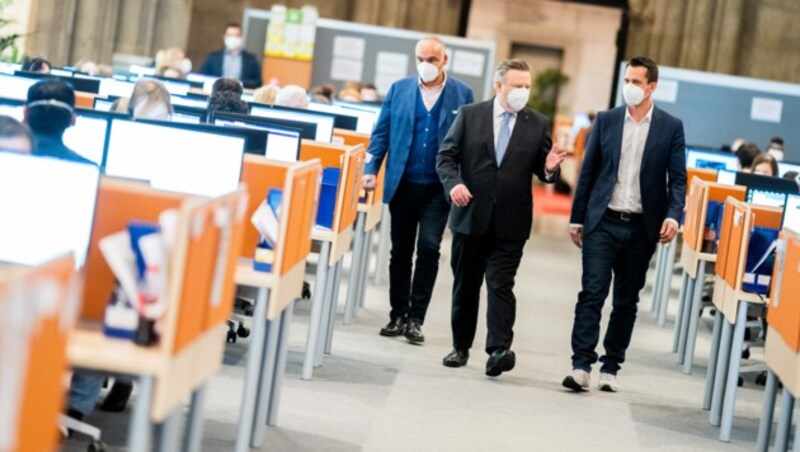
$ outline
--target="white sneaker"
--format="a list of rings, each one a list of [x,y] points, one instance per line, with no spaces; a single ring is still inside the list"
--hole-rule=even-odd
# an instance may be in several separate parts
[[[563,381],[561,385],[576,392],[588,391],[590,386],[590,373],[583,370],[578,369],[574,369],[571,375],[568,375]]]
[[[611,374],[607,373],[601,373],[598,385],[598,388],[602,391],[607,392],[611,392],[615,393],[620,391],[620,387],[617,380],[616,375]]]

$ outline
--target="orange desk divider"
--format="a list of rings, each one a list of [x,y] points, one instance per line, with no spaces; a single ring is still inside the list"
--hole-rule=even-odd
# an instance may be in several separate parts
[[[88,109],[94,109],[94,100],[97,96],[93,93],[79,92],[75,92],[75,103],[76,107]]]
[[[4,312],[0,320],[0,381],[8,389],[10,384],[15,388],[0,401],[0,451],[57,451],[60,437],[58,430],[59,415],[63,412],[65,394],[64,379],[67,369],[66,351],[68,334],[74,325],[80,302],[80,284],[72,256],[67,255],[35,268],[19,266],[0,266],[0,311]],[[13,311],[25,316],[24,320],[14,318]],[[15,365],[7,365],[10,359]],[[4,355],[13,350],[11,355]]]
[[[104,237],[124,230],[131,220],[155,222],[162,211],[173,208],[177,210],[175,241],[169,259],[167,310],[160,322],[161,334],[158,345],[141,348],[130,341],[105,337],[96,326],[84,325],[75,330],[70,338],[69,351],[70,360],[74,367],[117,373],[152,376],[155,381],[150,418],[160,422],[185,400],[193,390],[221,366],[225,321],[232,310],[234,265],[241,247],[247,202],[247,193],[243,187],[232,193],[213,199],[188,196],[154,190],[143,184],[104,178],[101,182],[90,253],[87,263],[86,286],[94,289],[91,294],[87,291],[86,302],[92,304],[84,318],[88,320],[102,320],[102,315],[113,285],[113,278],[97,248],[97,242]]]
[[[270,274],[274,276],[270,292],[270,301],[268,305],[267,318],[276,319],[287,305],[301,294],[305,263],[311,248],[311,231],[315,221],[322,167],[318,159],[291,164],[269,160],[261,156],[246,155],[242,179],[247,185],[250,199],[246,215],[248,220],[263,201],[270,188],[282,188],[282,204],[279,221],[279,234],[274,251],[275,259]],[[245,229],[245,237],[239,250],[240,264],[236,279],[240,284],[247,285],[260,286],[256,280],[263,281],[264,272],[258,272],[252,269],[252,258],[259,239],[257,230],[248,224]]]
[[[349,250],[352,239],[352,227],[358,212],[358,197],[363,171],[363,164],[365,156],[365,149],[363,144],[355,146],[336,145],[305,140],[301,144],[300,160],[304,161],[319,159],[323,167],[336,167],[341,169],[336,201],[332,233],[325,234],[333,244],[329,262],[333,265]]]
[[[800,354],[800,298],[798,294],[800,290],[800,234],[784,229],[780,235],[780,247],[778,253],[771,283],[771,300],[767,314],[767,320],[771,330],[775,330],[795,354]]]
[[[367,213],[364,230],[370,231],[380,222],[382,214],[382,205],[386,164],[385,158],[377,175],[375,189],[371,192],[367,193],[365,202],[360,205],[359,210]],[[363,143],[365,151],[369,148],[370,136],[347,130],[335,129],[334,136],[342,139],[345,145],[355,146]],[[365,165],[367,156],[365,152]],[[359,186],[359,193],[361,191]]]
[[[717,178],[717,171],[709,169],[687,168],[687,179],[690,183],[695,177],[702,180],[710,182],[716,182]]]

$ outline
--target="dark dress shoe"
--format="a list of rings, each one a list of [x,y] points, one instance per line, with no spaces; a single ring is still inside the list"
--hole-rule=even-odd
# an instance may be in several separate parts
[[[513,351],[502,349],[498,349],[492,353],[487,361],[486,368],[486,375],[492,377],[498,376],[505,372],[512,370],[515,366],[515,355]]]
[[[390,337],[395,337],[400,335],[404,333],[406,328],[406,324],[405,319],[401,318],[395,318],[390,321],[387,325],[380,330],[380,335]]]
[[[424,342],[425,338],[421,330],[421,326],[420,322],[412,319],[407,322],[405,333],[405,336],[408,341],[414,344],[420,344]]]
[[[132,393],[133,383],[129,381],[115,381],[111,389],[99,408],[101,411],[110,412],[120,412],[124,411]]]
[[[456,368],[464,366],[467,364],[469,357],[469,352],[466,350],[459,350],[455,349],[443,359],[443,365],[446,367]]]

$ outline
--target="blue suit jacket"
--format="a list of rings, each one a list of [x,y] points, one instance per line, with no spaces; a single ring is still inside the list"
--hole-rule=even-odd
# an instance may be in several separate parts
[[[256,58],[252,53],[242,50],[242,63],[240,80],[245,88],[257,88],[262,85],[260,64]],[[210,53],[207,57],[199,71],[202,74],[220,77],[223,75],[224,49]]]
[[[396,81],[390,88],[383,102],[379,118],[372,134],[368,151],[372,158],[365,168],[365,174],[377,174],[387,153],[388,157],[385,178],[384,202],[388,203],[394,195],[403,175],[409,155],[413,138],[417,92],[419,88],[419,80],[416,75]],[[442,104],[438,130],[438,145],[440,146],[452,124],[460,107],[473,102],[473,93],[468,85],[448,75],[440,100]]]
[[[664,219],[668,217],[680,221],[685,202],[686,178],[684,131],[682,121],[655,107],[643,155],[640,172],[640,184],[645,227],[648,235],[652,240],[657,240]],[[588,234],[597,226],[606,211],[617,181],[626,107],[623,106],[598,114],[586,147],[578,184],[574,197],[570,223],[583,225],[583,235]]]

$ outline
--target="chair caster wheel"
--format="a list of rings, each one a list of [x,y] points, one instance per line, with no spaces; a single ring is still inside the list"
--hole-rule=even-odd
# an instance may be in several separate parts
[[[747,349],[742,352],[742,359],[746,360],[750,358],[750,351],[751,350]]]
[[[755,381],[756,385],[762,386],[766,386],[767,376],[766,372],[763,372],[758,375],[757,376]]]
[[[250,333],[250,329],[241,325],[237,328],[236,334],[237,332],[238,337],[244,338],[248,337]]]
[[[254,314],[254,307],[250,306],[246,307],[245,307],[243,311],[246,316],[248,316],[252,317]]]
[[[237,339],[237,335],[235,331],[229,330],[227,333],[226,338],[226,342],[229,343],[236,343]]]
[[[90,443],[87,449],[88,452],[104,452],[108,450],[106,444],[101,441],[97,440],[95,440]]]
[[[302,299],[311,299],[312,297],[312,293],[310,289],[310,285],[306,282],[303,283],[302,293],[301,295]]]
[[[738,377],[737,385],[738,387],[742,387],[744,383],[744,378],[740,376],[741,377]]]

